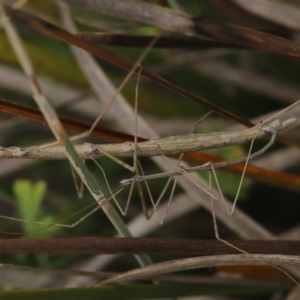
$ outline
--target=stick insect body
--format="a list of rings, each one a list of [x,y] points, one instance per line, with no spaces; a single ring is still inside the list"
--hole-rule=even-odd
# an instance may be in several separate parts
[[[188,152],[193,152],[224,147],[241,144],[249,141],[267,136],[269,128],[275,125],[275,121],[268,125],[248,129],[232,130],[208,133],[191,134],[178,136],[172,136],[164,138],[137,143],[130,142],[109,144],[94,144],[86,143],[74,146],[77,152],[82,159],[96,159],[106,157],[114,158],[119,157],[134,157],[136,147],[136,157],[149,157],[162,155],[166,156],[180,154]],[[62,146],[57,146],[45,147],[32,147],[28,148],[10,147],[0,147],[0,158],[22,158],[42,160],[55,160],[66,159],[66,155]],[[296,122],[296,119],[292,118],[277,125],[276,127],[278,131],[284,130]],[[223,163],[220,167],[228,165],[228,163]],[[134,172],[134,167],[127,168]],[[238,163],[235,159],[231,164]],[[264,153],[261,151],[258,155]],[[251,159],[255,158],[251,155]]]

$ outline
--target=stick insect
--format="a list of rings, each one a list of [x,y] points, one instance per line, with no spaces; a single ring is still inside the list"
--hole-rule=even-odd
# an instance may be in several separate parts
[[[267,125],[259,124],[253,128],[244,130],[238,130],[219,132],[204,134],[192,134],[181,136],[174,136],[146,142],[136,143],[127,142],[120,144],[95,145],[89,144],[77,145],[75,147],[80,156],[85,159],[94,159],[107,156],[115,160],[115,156],[124,157],[132,157],[137,160],[136,164],[142,169],[137,158],[141,156],[148,156],[163,155],[167,160],[167,155],[182,153],[199,150],[215,148],[242,143],[251,140],[250,152],[247,156],[230,161],[226,161],[215,164],[208,162],[200,166],[186,168],[169,162],[175,169],[172,171],[149,175],[140,175],[136,174],[133,178],[122,180],[119,186],[113,190],[111,188],[109,194],[99,200],[100,205],[81,218],[77,221],[70,225],[58,223],[49,225],[61,226],[71,228],[75,227],[100,208],[100,206],[113,199],[123,215],[126,215],[130,202],[134,184],[165,177],[176,178],[180,175],[184,175],[192,181],[207,193],[215,200],[220,199],[210,191],[210,189],[201,185],[190,176],[189,173],[203,170],[212,170],[221,198],[224,202],[229,215],[233,213],[247,165],[248,161],[266,152],[273,144],[278,132],[294,124],[297,120],[293,118],[280,123],[278,119]],[[225,201],[214,169],[239,163],[246,162],[237,193],[233,205],[230,211]],[[0,153],[0,157],[11,158],[54,159],[66,159],[66,156],[61,146],[52,146],[50,147],[44,147],[22,148],[14,147],[6,148],[2,147]],[[267,135],[268,133],[272,134],[269,142],[261,149],[254,153],[250,153],[254,140]],[[130,186],[130,192],[126,203],[125,210],[121,208],[116,199],[116,195],[120,193],[126,186]],[[150,190],[146,183],[146,187],[151,199],[154,214],[167,188],[167,184],[164,188],[157,201],[153,200]],[[163,223],[172,199],[175,184],[174,183],[167,207],[162,219],[157,216],[160,223]],[[149,219],[152,215],[147,213],[143,202],[143,211]],[[279,115],[277,114],[265,121],[264,124]],[[300,100],[286,109],[290,109],[298,104]],[[28,222],[32,222],[13,218],[6,217],[10,219]],[[109,184],[102,169],[108,187]],[[37,224],[45,224],[41,222],[33,222]],[[132,170],[132,165],[126,168]],[[178,160],[181,161],[182,157]]]

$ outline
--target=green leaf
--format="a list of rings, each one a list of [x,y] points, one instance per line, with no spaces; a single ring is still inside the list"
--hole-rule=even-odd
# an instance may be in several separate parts
[[[21,219],[28,220],[36,221],[40,212],[41,208],[41,203],[44,197],[46,189],[46,183],[43,181],[39,181],[35,184],[34,184],[27,180],[16,180],[13,185],[13,190],[15,195],[17,199],[20,215]],[[34,224],[28,223],[23,223],[23,227],[25,232],[29,232],[34,229]]]

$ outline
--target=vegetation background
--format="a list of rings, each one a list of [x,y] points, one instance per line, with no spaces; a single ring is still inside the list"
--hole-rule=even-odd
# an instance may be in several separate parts
[[[216,105],[217,111],[204,120],[198,128],[199,133],[244,127],[234,119],[217,112],[223,108],[244,120],[251,120],[256,123],[266,119],[266,115],[284,108],[298,100],[300,93],[298,85],[300,49],[298,45],[300,1],[252,0],[250,6],[245,0],[159,1],[128,1],[132,6],[132,13],[117,14],[86,7],[93,1],[42,1],[30,0],[20,9],[63,28],[59,2],[68,3],[79,33],[78,39],[85,38],[134,63],[156,35],[161,36],[142,63],[143,68]],[[100,280],[86,276],[75,277],[73,272],[62,275],[17,269],[23,266],[48,269],[120,272],[138,267],[133,255],[114,256],[108,255],[76,255],[24,254],[1,255],[1,261],[6,267],[1,272],[0,287],[4,290],[21,290],[20,293],[1,292],[0,297],[29,297],[25,290],[35,291],[30,297],[41,298],[40,288],[49,288],[44,296],[74,298],[74,291],[78,297],[111,297],[122,299],[167,297],[215,294],[260,299],[272,299],[275,294],[288,300],[296,292],[291,281],[273,270],[242,268],[237,275],[231,275],[232,269],[220,270],[216,268],[194,270],[163,280],[161,285],[153,286],[151,281],[121,287],[92,289],[87,287]],[[270,240],[299,240],[299,148],[299,135],[296,128],[284,134],[290,142],[276,144],[273,148],[253,163],[260,168],[252,167],[248,169],[238,206],[251,220],[235,224],[229,216],[228,223],[219,222],[221,237],[227,240],[243,239]],[[64,219],[95,201],[86,190],[82,198],[78,197],[69,163],[65,161],[2,160],[0,164],[0,198],[1,216],[49,223],[62,221],[69,224],[75,221],[86,212]],[[70,48],[71,41],[66,38],[56,38],[39,31],[30,22],[12,14],[12,21],[18,30],[46,95],[54,106],[58,114],[76,120],[92,123],[105,106],[80,68]],[[0,35],[0,99],[16,103],[19,110],[11,110],[3,100],[1,106],[1,146],[32,147],[54,140],[48,127],[34,120],[20,104],[36,108],[26,79],[2,29]],[[197,239],[211,239],[213,243],[215,236],[211,213],[193,202],[182,188],[178,187],[164,224],[160,226],[154,216],[150,222],[144,220],[138,193],[135,188],[128,212],[124,219],[135,236],[159,238],[185,238],[188,242]],[[143,78],[139,81],[138,112],[160,136],[178,135],[191,132],[196,121],[208,111],[202,104]],[[72,229],[54,226],[40,231],[41,225],[0,218],[1,240],[24,237],[29,242],[34,238],[114,237],[117,233],[106,216],[100,210]],[[166,8],[183,12],[185,17],[196,24],[189,33],[176,27],[171,31],[157,20],[141,23],[134,14],[135,4],[147,11],[146,3],[161,10],[161,19],[167,16]],[[131,173],[108,158],[99,160],[111,187],[115,188],[122,179],[133,177]],[[218,171],[220,182],[225,195],[230,199],[234,198],[241,175],[241,168]],[[115,65],[95,56],[98,65],[117,88],[129,72],[119,66],[120,62],[116,59]],[[127,127],[114,120],[114,112],[120,108],[116,106],[107,111],[100,123],[101,126],[133,135],[132,118]],[[241,145],[228,148],[209,151],[208,154],[229,159],[247,155],[250,145]],[[122,90],[123,96],[133,105],[136,93],[137,76],[133,75]],[[108,189],[99,167],[91,160],[86,164],[104,191]],[[167,180],[155,180],[149,184],[154,197],[158,197]],[[152,174],[161,170],[149,159],[141,159],[145,173]],[[150,257],[155,262],[167,261],[184,256],[166,253]],[[204,163],[207,156],[185,158],[193,165]],[[88,137],[84,142],[100,143],[109,142],[109,138]],[[124,206],[129,190],[117,197]],[[255,142],[257,150],[268,141]],[[300,116],[296,107],[289,116]],[[85,287],[77,290],[68,290],[67,287]],[[117,8],[120,1],[111,1]],[[10,5],[15,1],[0,1]],[[226,27],[225,23],[241,27]],[[166,195],[162,205],[169,201]],[[102,99],[110,96],[103,92]],[[176,12],[172,20],[176,25]],[[146,139],[153,137],[138,134]],[[98,32],[98,36],[86,34]],[[205,20],[216,20],[212,24]],[[117,134],[110,139],[120,138]],[[220,272],[226,272],[221,279]]]

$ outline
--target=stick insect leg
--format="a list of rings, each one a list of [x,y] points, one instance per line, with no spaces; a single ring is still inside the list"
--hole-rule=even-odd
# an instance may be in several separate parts
[[[168,178],[168,180],[158,198],[156,201],[154,200],[148,184],[147,180],[143,181],[145,182],[146,189],[152,205],[153,210],[149,213],[146,207],[146,203],[143,191],[141,184],[141,182],[137,182],[138,187],[142,203],[143,208],[143,212],[147,220],[148,220],[155,214],[159,223],[159,224],[163,224],[171,203],[177,182],[177,176],[172,176]],[[157,211],[157,208],[166,192],[172,180],[174,181],[172,186],[171,191],[167,205],[166,209],[161,219]],[[138,166],[138,170],[140,170],[141,174],[139,173],[136,175],[141,176],[145,176],[142,169],[140,163]],[[180,163],[182,159],[183,155],[184,154],[181,154],[177,164],[177,168]]]
[[[258,152],[259,153],[263,151],[258,151],[251,155],[252,148],[254,143],[255,137],[251,140],[251,143],[248,155],[245,160],[245,165],[239,185],[238,190],[233,203],[231,210],[229,209],[222,192],[215,170],[214,164],[210,162],[207,164],[212,168],[209,172],[209,193],[211,205],[211,211],[213,219],[213,223],[215,235],[215,238],[221,242],[243,254],[251,256],[251,254],[244,250],[221,238],[219,233],[215,211],[214,206],[214,199],[219,200],[214,195],[212,191],[212,180],[211,175],[213,174],[215,180],[217,185],[218,190],[225,204],[226,209],[229,215],[233,213],[238,197],[243,179],[244,177],[247,165],[250,159],[256,157]],[[267,146],[269,147],[273,144],[277,134],[280,122],[276,122],[274,127],[268,126],[264,126],[262,129],[271,133],[272,133],[272,137],[270,141],[262,150]],[[257,259],[265,264],[270,266],[278,270],[284,274],[299,286],[300,286],[299,282],[290,274],[285,270],[262,259]],[[183,175],[189,175],[188,178],[192,177],[182,168]],[[194,180],[195,184],[199,185],[199,183],[196,183],[196,180]],[[203,191],[207,191],[206,187]]]
[[[218,178],[216,173],[215,168],[213,163],[209,162],[208,163],[211,167],[211,172],[210,170],[209,175],[211,178],[211,173],[213,174],[214,178],[217,188],[225,207],[227,211],[228,215],[232,215],[234,211],[240,192],[243,181],[248,164],[248,162],[249,162],[252,150],[255,139],[255,136],[251,141],[250,147],[248,153],[247,159],[246,159],[241,178],[239,182],[238,188],[232,205],[230,209],[228,205],[228,204],[224,197]]]
[[[131,77],[133,75],[137,68],[139,68],[138,77],[138,85],[142,66],[140,65],[143,60],[148,54],[155,44],[159,37],[155,37],[148,46],[142,53],[136,62],[131,70],[124,79],[121,84],[115,92],[113,96],[93,123],[89,130],[83,133],[70,137],[70,140],[73,141],[82,139],[88,137],[95,128],[102,118],[103,116],[110,107],[115,100],[117,96]],[[128,165],[119,159],[109,154],[101,148],[97,149],[103,153],[103,154],[116,162],[130,171],[135,172],[135,161],[132,166]],[[45,144],[39,147],[42,148],[58,145],[57,141],[52,143]],[[135,100],[135,113],[136,117],[135,126],[137,125],[137,101],[138,97],[136,95]],[[135,146],[137,141],[137,127],[136,127],[135,132],[135,136],[134,140]],[[137,85],[136,92],[138,91]],[[136,146],[135,147],[136,150]]]
[[[234,249],[241,253],[242,253],[251,257],[252,255],[252,257],[254,256],[250,253],[244,250],[225,240],[221,238],[219,233],[216,215],[215,213],[214,204],[213,198],[210,196],[211,207],[211,211],[213,219],[213,223],[215,235],[215,238],[221,242]],[[295,283],[299,287],[300,287],[300,283],[288,272],[281,268],[273,264],[261,259],[257,258],[257,260],[261,261],[264,264],[274,268],[279,271],[285,275]],[[211,175],[212,171],[209,171],[209,188],[212,189],[212,182]]]
[[[232,215],[234,211],[240,192],[242,184],[248,164],[250,159],[252,159],[257,156],[259,152],[260,154],[266,147],[268,148],[273,144],[278,132],[278,127],[279,129],[280,122],[278,121],[275,125],[274,127],[264,125],[261,129],[271,133],[272,133],[272,136],[269,143],[264,147],[260,150],[255,153],[251,154],[255,139],[258,134],[252,139],[247,157],[243,158],[243,161],[245,161],[245,163],[240,181],[238,187],[236,195],[232,204],[231,208],[230,209],[227,202],[226,202],[221,189],[217,175],[215,170],[216,164],[214,165],[213,163],[209,162],[207,163],[210,165],[218,191],[225,206],[227,211],[228,215]],[[237,163],[240,162],[241,158],[240,160],[237,160]]]
[[[138,187],[142,203],[144,215],[145,215],[146,219],[149,219],[155,214],[159,223],[159,224],[163,224],[166,217],[172,201],[174,193],[177,183],[177,176],[170,176],[162,191],[156,201],[154,200],[151,192],[147,180],[144,180],[147,192],[151,202],[153,210],[149,213],[147,209],[145,208],[146,206],[144,194],[141,186],[141,182],[137,182]],[[167,205],[162,217],[160,217],[157,211],[157,208],[164,196],[173,179],[173,182]],[[192,133],[194,134],[198,125],[212,112],[209,111],[201,118],[195,123]],[[174,165],[174,171],[178,169],[185,153],[182,153],[177,161],[176,165],[170,163]],[[137,174],[140,178],[145,176],[140,163],[137,166],[137,171],[140,170],[141,174]],[[157,144],[157,148],[158,148],[162,156],[166,157],[162,152],[159,144]]]
[[[132,172],[136,172],[137,156],[137,147],[138,125],[138,120],[137,116],[138,104],[138,86],[139,84],[142,67],[141,65],[136,65],[134,71],[136,68],[140,68],[139,69],[136,86],[135,89],[135,103],[134,107],[135,121],[134,139],[133,150],[134,153],[133,158],[133,165],[131,166],[125,163],[121,160],[108,153],[103,149],[102,148],[98,148],[100,152],[101,152],[107,157],[111,159],[130,171]],[[101,113],[93,124],[89,131],[88,131],[82,134],[86,134],[90,135],[90,134],[98,123],[104,114],[108,109],[116,98],[117,94],[117,91],[114,96],[106,106],[104,110]],[[126,76],[126,82],[128,81],[130,77],[129,76],[128,80]]]
[[[24,237],[54,226],[62,227],[67,228],[73,228],[75,227],[85,220],[91,215],[97,211],[105,204],[109,202],[113,197],[111,195],[116,196],[126,187],[119,186],[108,194],[103,196],[99,198],[97,202],[94,202],[89,205],[84,207],[78,211],[62,219],[55,223],[51,223],[38,221],[26,220],[18,218],[5,216],[0,214],[0,218],[19,222],[24,223],[31,223],[39,225],[43,225],[43,226],[25,234],[18,232],[0,232],[9,235],[16,235]],[[96,207],[73,223],[69,224],[61,223],[68,219],[77,215],[89,209],[97,204]]]
[[[205,115],[198,120],[196,122],[194,125],[194,127],[192,133],[196,133],[197,127],[202,123],[205,118],[209,116],[212,112],[213,111],[208,111]]]
[[[144,175],[144,173],[140,162],[137,157],[137,148],[138,126],[138,92],[141,70],[142,72],[142,68],[140,65],[138,75],[136,87],[134,112],[135,116],[135,129],[133,149],[133,166],[126,165],[126,167],[123,162],[116,158],[113,160],[119,161],[119,163],[131,171],[134,172],[136,176]],[[170,183],[172,178],[170,178],[167,183],[157,201],[155,202],[153,199],[148,183],[145,181],[146,188],[153,207],[153,212],[149,212],[147,208],[145,197],[141,184],[137,183],[139,195],[140,196],[143,212],[146,218],[146,219],[150,219],[154,212],[157,215],[158,221],[162,224],[166,214],[165,213],[162,221],[159,217],[157,211],[157,207],[164,195]],[[126,215],[129,207],[135,182],[133,181],[130,186],[130,190],[129,192],[124,210],[123,211],[112,193],[111,195],[120,211],[124,215]],[[175,178],[171,193],[169,203],[171,199],[172,199],[176,184],[178,178]],[[182,159],[183,155],[181,155],[180,160]],[[104,155],[106,153],[103,151]],[[99,150],[102,151],[102,149]]]
[[[124,167],[129,170],[133,172],[137,175],[138,173],[138,167],[139,165],[141,169],[141,166],[138,160],[137,155],[137,147],[138,125],[138,89],[142,67],[143,66],[139,65],[139,69],[136,87],[135,96],[135,103],[134,107],[135,119],[135,126],[133,150],[133,166],[126,164],[122,161],[117,158],[110,155],[100,148],[99,150],[108,157],[117,162]],[[120,206],[117,200],[113,194],[107,179],[104,171],[100,165],[94,160],[94,161],[102,171],[105,181],[110,192],[112,198],[121,214],[124,216],[126,215],[129,207],[132,195],[134,184],[134,182],[131,184],[130,189],[124,209]],[[143,210],[145,210],[145,207],[142,201]],[[139,188],[140,195],[143,195],[142,194]]]

